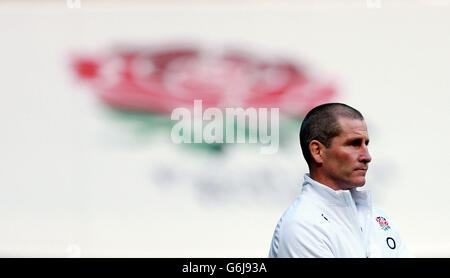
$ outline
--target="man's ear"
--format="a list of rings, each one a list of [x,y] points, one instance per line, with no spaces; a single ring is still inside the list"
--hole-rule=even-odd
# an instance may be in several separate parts
[[[321,165],[323,162],[323,158],[325,146],[320,142],[317,140],[312,140],[309,144],[309,150],[313,161],[318,164]]]

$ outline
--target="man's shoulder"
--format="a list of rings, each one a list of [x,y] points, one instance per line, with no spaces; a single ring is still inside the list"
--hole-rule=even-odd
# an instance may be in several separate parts
[[[378,207],[374,206],[372,207],[372,211],[374,215],[387,216],[387,215],[386,211]]]
[[[287,209],[282,218],[285,225],[296,224],[294,223],[306,225],[313,224],[320,224],[324,223],[323,218],[324,209],[323,208],[324,204],[321,202],[312,198],[306,194],[300,194],[292,205]]]

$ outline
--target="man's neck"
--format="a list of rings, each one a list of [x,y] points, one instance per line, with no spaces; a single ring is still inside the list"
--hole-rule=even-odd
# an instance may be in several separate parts
[[[310,170],[310,175],[309,173],[310,178],[317,182],[326,186],[336,191],[339,190],[346,190],[351,188],[344,185],[344,186],[337,184],[334,180],[327,177],[323,175],[318,174],[317,172],[313,171]]]

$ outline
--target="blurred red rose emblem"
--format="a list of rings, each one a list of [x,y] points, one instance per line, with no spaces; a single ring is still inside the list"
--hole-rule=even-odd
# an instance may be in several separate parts
[[[139,49],[118,50],[95,56],[83,56],[75,58],[73,64],[76,74],[91,85],[102,100],[111,106],[124,109],[164,113],[169,114],[177,107],[184,107],[192,109],[194,99],[202,100],[204,107],[243,107],[266,108],[279,107],[281,113],[297,116],[303,116],[310,108],[325,102],[329,102],[334,96],[337,90],[328,82],[324,83],[306,74],[304,70],[293,63],[288,61],[263,59],[247,54],[232,52],[215,53],[193,48],[173,48],[155,49],[151,48]]]
[[[390,229],[390,227],[387,221],[384,217],[377,217],[376,220],[382,229],[386,231],[386,230]]]

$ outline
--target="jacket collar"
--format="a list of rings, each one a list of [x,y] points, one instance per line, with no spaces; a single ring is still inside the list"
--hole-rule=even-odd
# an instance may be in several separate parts
[[[355,188],[348,190],[334,190],[329,187],[318,182],[310,178],[309,174],[305,174],[304,177],[303,190],[312,190],[317,194],[323,199],[329,203],[336,205],[343,206],[352,206],[356,205],[358,206],[362,205],[366,206],[371,207],[371,192],[368,190],[358,190]]]

